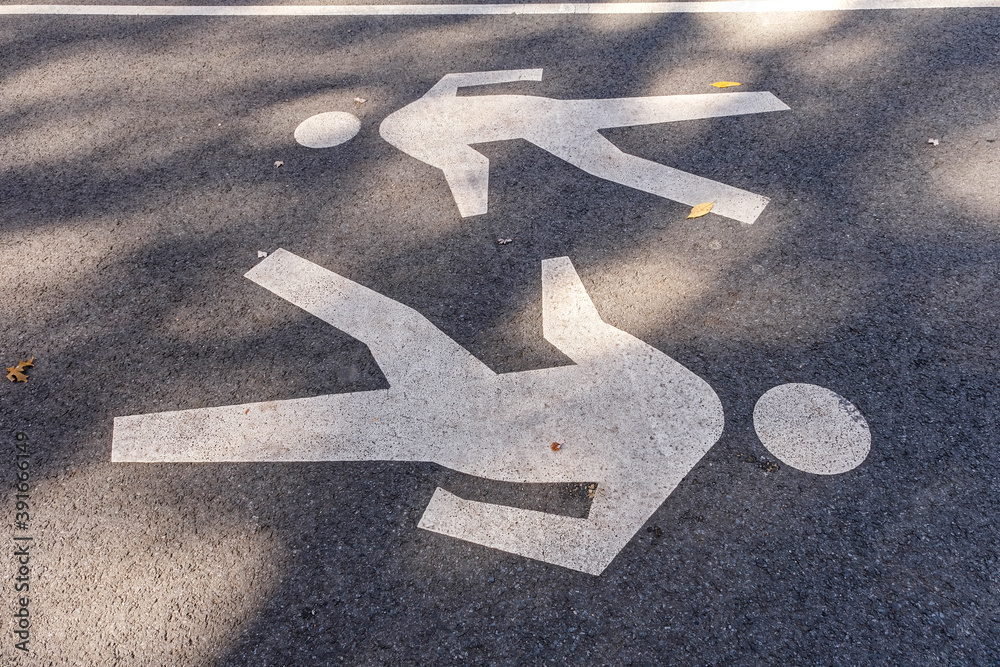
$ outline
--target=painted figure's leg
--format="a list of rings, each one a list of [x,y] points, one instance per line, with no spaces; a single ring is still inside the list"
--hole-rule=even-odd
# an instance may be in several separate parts
[[[407,412],[407,395],[460,392],[466,380],[495,377],[492,371],[412,309],[286,251],[278,250],[245,275],[251,280],[367,344],[394,390],[365,392],[115,418],[112,453],[113,461],[196,461],[433,460],[438,441],[409,432],[410,422],[397,419]]]
[[[381,390],[289,400],[195,409],[115,418],[112,442],[112,462],[262,462],[381,460],[422,460],[409,451],[409,441],[403,439],[382,420],[392,403],[387,391]]]
[[[279,296],[354,337],[367,345],[391,386],[403,384],[432,387],[440,386],[440,382],[472,377],[490,377],[492,371],[416,311],[409,307],[280,248],[247,273],[246,277]]]
[[[625,153],[598,133],[582,131],[578,133],[561,132],[548,137],[530,137],[530,141],[592,175],[691,206],[714,201],[713,213],[749,224],[754,222],[769,202],[768,198],[715,181]]]
[[[789,110],[788,106],[770,92],[739,92],[725,93],[586,100],[570,100],[561,102],[565,107],[564,113],[570,118],[579,119],[582,124],[601,129],[709,118]]]

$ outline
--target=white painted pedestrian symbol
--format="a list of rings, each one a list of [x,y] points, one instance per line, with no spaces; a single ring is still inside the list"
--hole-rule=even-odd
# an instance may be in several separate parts
[[[518,81],[540,81],[542,69],[526,69],[444,75],[422,98],[387,116],[380,126],[380,135],[389,143],[413,157],[442,170],[462,217],[484,214],[488,209],[489,160],[472,147],[473,144],[522,138],[597,177],[692,206],[713,201],[715,214],[752,224],[767,205],[768,198],[623,152],[597,131],[603,129],[785,110],[790,108],[769,92],[722,93],[612,99],[562,100],[526,95],[457,96],[458,88]],[[294,136],[303,145],[320,148],[336,145],[353,137],[359,127],[357,119],[345,112],[329,112],[306,119],[297,129]]]
[[[390,384],[389,389],[115,418],[111,460],[118,462],[277,462],[387,460],[433,462],[464,473],[507,482],[594,482],[598,484],[587,518],[576,518],[462,499],[440,488],[435,491],[420,521],[420,528],[595,575],[603,570],[723,433],[723,407],[711,386],[661,351],[602,321],[568,257],[542,261],[543,335],[576,365],[498,375],[412,309],[283,250],[275,251],[245,275],[249,279],[367,344]],[[812,429],[811,447],[823,449],[823,428],[838,427],[861,413],[828,411],[829,420]],[[781,429],[781,405],[757,426]],[[856,467],[868,452],[860,447],[848,447]]]

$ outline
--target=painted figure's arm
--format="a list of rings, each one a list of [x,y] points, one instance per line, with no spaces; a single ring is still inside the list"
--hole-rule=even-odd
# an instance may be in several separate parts
[[[538,69],[506,70],[484,72],[462,73],[451,73],[447,74],[425,94],[425,97],[433,97],[454,96],[459,88],[522,81],[542,81],[542,69]]]
[[[435,165],[442,169],[449,187],[462,217],[468,217],[488,213],[488,196],[489,160],[473,148],[466,146],[454,146],[441,156],[441,160]]]
[[[646,343],[615,327],[604,322],[591,300],[568,256],[542,260],[543,324],[543,337],[579,365],[612,361],[618,364],[629,364],[627,356],[630,352],[652,350]]]

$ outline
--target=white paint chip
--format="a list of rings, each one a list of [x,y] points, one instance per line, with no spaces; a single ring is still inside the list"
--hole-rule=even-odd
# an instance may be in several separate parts
[[[345,112],[327,112],[312,116],[298,125],[294,132],[294,138],[300,144],[309,148],[328,148],[344,143],[357,135],[361,127],[360,120],[352,114]]]
[[[761,441],[768,451],[785,464],[809,473],[827,475],[843,473],[854,469],[864,461],[870,451],[871,435],[867,422],[855,406],[833,391],[815,385],[794,383],[774,387],[763,395],[756,404],[753,415],[755,429]]]

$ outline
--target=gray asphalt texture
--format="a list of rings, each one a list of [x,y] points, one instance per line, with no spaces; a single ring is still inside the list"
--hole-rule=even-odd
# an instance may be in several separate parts
[[[1000,12],[991,9],[770,15],[433,18],[214,18],[4,17],[0,20],[0,362],[36,357],[27,384],[0,384],[4,530],[14,537],[15,432],[27,433],[32,453],[32,653],[16,652],[10,631],[0,635],[3,664],[62,665],[706,665],[1000,664],[1000,579],[997,568],[1000,239]],[[587,512],[586,486],[496,484],[420,463],[110,464],[114,416],[382,388],[386,382],[365,346],[242,278],[262,251],[281,247],[411,306],[498,372],[571,363],[541,337],[540,260],[569,255],[604,319],[672,356],[712,385],[726,408],[726,433],[599,578],[421,531],[416,524],[436,486],[466,497],[579,516]],[[419,97],[448,72],[544,67],[544,81],[481,88],[463,94],[511,92],[570,99],[711,92],[720,78],[777,95],[792,111],[614,130],[605,135],[628,152],[771,197],[772,202],[752,227],[715,216],[686,221],[687,207],[589,176],[524,141],[480,145],[492,164],[489,214],[462,220],[439,172],[393,149],[377,135],[382,118]],[[751,411],[764,391],[786,382],[818,383],[859,407],[872,428],[872,454],[852,473],[813,476],[777,463],[755,436]],[[336,149],[307,150],[291,138],[297,123],[322,111],[350,111],[363,120],[360,135]],[[14,610],[14,559],[3,558],[2,609]]]

